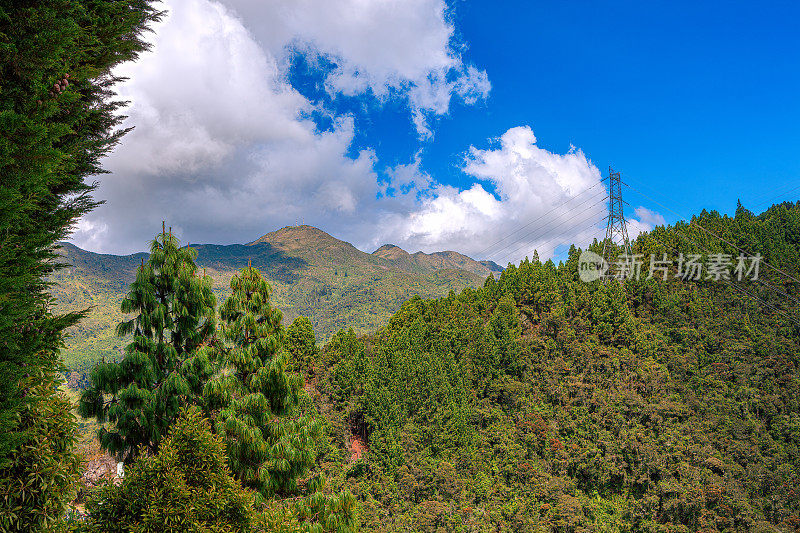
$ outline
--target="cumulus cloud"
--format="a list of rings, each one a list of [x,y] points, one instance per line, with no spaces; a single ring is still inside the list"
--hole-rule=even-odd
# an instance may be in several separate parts
[[[410,245],[414,243],[427,252],[445,247],[502,261],[515,261],[536,249],[542,257],[549,257],[558,245],[582,240],[605,215],[605,190],[599,171],[580,150],[572,149],[564,154],[556,154],[537,146],[537,139],[529,126],[510,128],[497,141],[498,147],[485,149],[470,147],[461,169],[478,181],[465,190],[434,184],[425,193],[416,209],[404,217],[392,215],[385,238]]]
[[[380,101],[399,94],[407,100],[415,126],[422,137],[432,136],[430,121],[437,116],[447,113],[454,95],[471,105],[487,97],[491,88],[486,72],[464,62],[461,55],[463,44],[456,41],[454,27],[448,19],[447,7],[444,0],[298,0],[289,3],[279,0],[225,0],[225,4],[241,15],[256,37],[272,55],[288,60],[286,51],[299,50],[309,56],[324,59],[334,65],[326,75],[325,86],[330,94],[352,96],[370,94]]]
[[[536,137],[529,126],[510,128],[498,139],[496,148],[482,149],[470,147],[461,170],[479,180],[469,188],[462,190],[430,182],[427,176],[421,182],[430,184],[416,207],[409,214],[385,216],[381,239],[430,252],[444,248],[461,251],[480,259],[490,258],[504,264],[518,261],[536,250],[542,259],[553,257],[559,246],[572,244],[585,245],[604,236],[604,221],[607,214],[607,188],[598,169],[581,150],[572,148],[565,154],[553,153],[538,146]],[[630,220],[629,235],[633,237],[665,221],[661,215],[640,206]],[[404,174],[403,183],[414,182],[413,177]]]
[[[131,79],[120,87],[121,96],[131,101],[128,123],[136,126],[105,164],[112,174],[103,178],[97,196],[108,202],[80,221],[72,238],[77,245],[100,252],[127,253],[142,250],[165,218],[185,242],[243,243],[284,225],[302,222],[315,225],[368,251],[389,241],[413,251],[452,249],[504,262],[517,260],[536,248],[546,258],[559,244],[589,240],[605,211],[599,171],[579,149],[559,155],[540,148],[530,127],[510,128],[490,148],[469,148],[461,170],[475,182],[463,189],[440,183],[424,171],[420,151],[408,162],[384,170],[385,179],[378,179],[379,162],[371,149],[352,150],[357,126],[350,116],[333,116],[332,126],[321,132],[309,117],[313,111],[322,112],[292,87],[287,78],[289,48],[310,49],[333,60],[336,67],[325,75],[330,90],[386,98],[402,93],[421,132],[430,127],[429,116],[445,113],[453,96],[470,103],[484,97],[490,88],[486,73],[463,63],[454,49],[453,32],[442,2],[427,0],[390,1],[292,2],[230,0],[226,5],[210,0],[169,0],[167,17],[154,29],[153,50],[117,72]],[[637,211],[641,229],[657,222],[657,213]]]

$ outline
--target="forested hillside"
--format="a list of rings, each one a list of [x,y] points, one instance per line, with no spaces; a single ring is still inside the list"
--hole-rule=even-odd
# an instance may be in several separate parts
[[[565,264],[525,260],[476,290],[468,288],[435,301],[414,298],[404,304],[384,328],[366,337],[342,330],[327,344],[307,379],[316,387],[318,406],[329,418],[339,446],[349,448],[349,460],[321,459],[331,473],[341,472],[361,504],[361,524],[367,531],[796,531],[800,526],[800,337],[797,278],[800,267],[800,204],[785,203],[756,216],[739,206],[735,218],[704,212],[690,222],[659,228],[636,239],[633,252],[648,254],[740,254],[739,248],[760,255],[780,272],[762,264],[758,281],[693,281],[650,279],[586,283],[578,280],[578,250],[572,249]]]
[[[219,300],[226,296],[231,278],[238,270],[250,264],[264,272],[274,290],[273,301],[282,310],[288,322],[301,315],[310,318],[319,339],[324,342],[342,327],[351,327],[360,332],[370,332],[383,325],[404,301],[416,295],[426,298],[435,298],[468,286],[479,287],[489,272],[503,270],[493,263],[484,264],[454,252],[424,253],[409,254],[394,246],[409,261],[383,255],[384,246],[371,255],[316,228],[308,226],[294,226],[272,232],[246,245],[191,244],[198,252],[198,264],[213,278],[213,289]],[[146,253],[123,256],[91,253],[64,242],[61,248],[64,263],[69,267],[53,274],[52,294],[56,299],[56,311],[70,311],[91,308],[86,318],[70,329],[63,356],[68,368],[84,375],[98,360],[118,358],[125,343],[114,334],[114,327],[123,319],[120,303],[139,266],[149,257]]]

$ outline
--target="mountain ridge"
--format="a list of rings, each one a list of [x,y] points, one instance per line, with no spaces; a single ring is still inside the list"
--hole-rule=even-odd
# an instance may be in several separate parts
[[[324,342],[340,329],[352,327],[357,332],[371,331],[383,325],[402,303],[416,295],[425,298],[435,298],[469,287],[480,287],[489,275],[497,275],[497,271],[456,251],[409,254],[398,247],[379,247],[394,253],[386,255],[364,252],[318,228],[303,225],[280,228],[245,244],[188,244],[198,252],[197,263],[212,278],[214,291],[219,302],[226,296],[230,280],[234,273],[249,264],[261,270],[273,288],[273,301],[282,310],[287,322],[302,314],[311,320],[318,340]],[[62,260],[70,266],[52,275],[52,292],[56,300],[55,311],[62,312],[90,308],[87,318],[71,330],[64,355],[67,366],[84,368],[102,358],[115,358],[126,342],[114,336],[114,326],[125,317],[119,310],[120,304],[142,261],[146,261],[149,254],[145,252],[123,255],[94,253],[65,242],[60,244]]]

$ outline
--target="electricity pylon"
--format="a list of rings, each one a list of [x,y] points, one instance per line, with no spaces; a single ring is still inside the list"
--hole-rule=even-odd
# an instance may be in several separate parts
[[[609,213],[607,219],[607,223],[606,234],[603,243],[603,259],[608,269],[613,264],[611,256],[612,252],[610,244],[621,246],[628,261],[632,255],[624,216],[623,203],[621,189],[621,174],[609,167]],[[609,277],[607,274],[604,279]]]

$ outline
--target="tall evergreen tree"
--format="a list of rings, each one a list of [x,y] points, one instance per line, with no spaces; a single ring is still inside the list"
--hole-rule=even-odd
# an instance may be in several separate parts
[[[306,494],[304,498],[281,499],[301,492],[298,482],[313,467],[316,457],[316,444],[321,435],[321,427],[316,419],[301,413],[298,403],[302,388],[302,379],[299,375],[287,373],[288,354],[285,348],[285,336],[281,311],[272,307],[269,300],[271,289],[258,270],[249,266],[231,279],[231,295],[220,309],[221,329],[226,345],[218,347],[217,372],[207,383],[204,390],[205,406],[216,419],[216,431],[225,437],[231,470],[244,485],[256,489],[272,511],[268,515],[282,524],[288,520],[305,530],[350,531],[354,526],[354,497],[348,492],[332,495],[323,494],[324,478],[315,475],[305,483]]]
[[[205,395],[208,407],[217,413],[217,430],[226,437],[232,470],[245,485],[255,488],[266,497],[292,492],[297,489],[297,479],[308,471],[314,461],[313,453],[314,441],[320,434],[320,425],[310,418],[285,416],[296,409],[302,385],[301,376],[286,373],[288,358],[283,346],[285,334],[280,310],[272,307],[269,300],[271,288],[257,269],[248,266],[230,280],[232,293],[220,309],[222,336],[228,343],[220,357],[221,371],[205,385]]]
[[[80,411],[83,416],[114,423],[111,429],[101,429],[98,435],[102,447],[128,463],[134,459],[140,445],[152,453],[157,452],[160,442],[183,404],[200,396],[202,385],[210,375],[210,365],[205,355],[208,350],[197,350],[204,344],[212,341],[215,330],[215,298],[212,292],[210,276],[199,276],[195,262],[197,251],[191,248],[181,248],[176,237],[164,230],[152,243],[150,257],[140,268],[121,307],[124,313],[137,313],[132,319],[120,323],[116,331],[121,337],[132,333],[133,337],[120,363],[99,363],[91,374],[91,387],[82,392]]]
[[[0,0],[0,486],[28,493],[50,494],[48,501],[32,499],[26,501],[28,517],[40,510],[50,518],[62,515],[67,490],[57,494],[50,489],[66,479],[59,468],[47,468],[34,475],[18,468],[22,456],[41,443],[42,435],[59,433],[63,417],[55,414],[35,424],[28,423],[28,413],[45,404],[50,409],[68,409],[66,402],[44,401],[39,386],[50,381],[57,367],[63,329],[81,318],[80,312],[57,317],[50,312],[46,276],[58,268],[56,243],[64,238],[77,218],[93,208],[91,176],[103,173],[99,160],[114,147],[125,130],[117,129],[124,118],[117,111],[121,103],[113,100],[112,85],[118,80],[110,74],[113,67],[136,58],[147,46],[141,37],[148,24],[160,17],[151,0],[94,1],[76,0],[43,1],[33,0]],[[69,439],[60,442],[58,456],[69,464]],[[0,516],[18,512],[8,508],[16,499],[0,499]],[[27,531],[35,530],[37,521],[22,526]],[[52,423],[50,430],[40,425]]]

